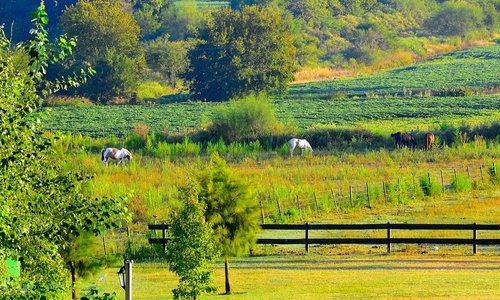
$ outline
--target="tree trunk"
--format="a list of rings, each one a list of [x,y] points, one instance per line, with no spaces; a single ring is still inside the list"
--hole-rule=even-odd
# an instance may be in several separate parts
[[[231,292],[229,276],[229,264],[228,257],[226,254],[225,259],[225,284],[226,294],[230,294]]]
[[[72,283],[72,296],[73,300],[78,300],[78,295],[77,291],[76,282],[77,277],[76,275],[76,271],[72,262],[69,263],[71,273]]]

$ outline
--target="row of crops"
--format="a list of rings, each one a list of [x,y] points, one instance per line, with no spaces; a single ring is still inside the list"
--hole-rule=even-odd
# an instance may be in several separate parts
[[[500,119],[500,101],[498,96],[473,96],[469,97],[461,97],[391,98],[323,100],[304,99],[297,101],[287,99],[275,100],[278,120],[294,122],[298,127],[304,129],[316,124],[355,125],[361,125],[368,122],[394,120],[394,126],[406,120],[415,124],[430,123],[438,123],[460,119],[466,121],[478,117],[494,120]],[[127,135],[133,130],[135,124],[144,123],[152,130],[158,131],[168,128],[172,133],[187,128],[199,127],[205,120],[210,117],[217,106],[226,104],[194,102],[184,102],[161,105],[149,106],[133,106],[129,105],[115,106],[63,107],[51,108],[51,112],[46,118],[45,122],[47,130],[88,134],[92,136]]]

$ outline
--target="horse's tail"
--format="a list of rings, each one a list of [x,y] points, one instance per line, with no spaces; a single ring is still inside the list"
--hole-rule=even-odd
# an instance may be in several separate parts
[[[104,156],[106,149],[104,149],[101,154],[101,162],[104,162],[105,157]]]

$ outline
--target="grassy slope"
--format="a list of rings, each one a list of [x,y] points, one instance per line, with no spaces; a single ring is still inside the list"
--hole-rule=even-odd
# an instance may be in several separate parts
[[[466,122],[474,124],[500,119],[500,102],[498,96],[442,97],[413,97],[397,98],[376,96],[382,94],[402,93],[403,88],[439,90],[443,87],[467,86],[471,87],[500,85],[500,77],[497,72],[500,68],[500,44],[459,51],[412,66],[357,78],[292,85],[288,97],[275,99],[277,106],[277,115],[280,120],[290,120],[301,128],[306,128],[314,124],[353,125],[382,128],[407,128],[419,126],[425,128],[433,126],[437,123],[446,122],[456,124]],[[145,123],[151,128],[159,131],[166,125],[172,130],[189,127],[199,127],[202,123],[203,115],[209,116],[217,105],[222,104],[185,102],[153,106],[105,106],[83,107],[54,107],[46,122],[48,129],[84,133],[96,136],[120,135],[129,133],[134,124]],[[336,94],[346,95],[352,98],[335,98]],[[356,98],[355,95],[368,95],[372,98]]]

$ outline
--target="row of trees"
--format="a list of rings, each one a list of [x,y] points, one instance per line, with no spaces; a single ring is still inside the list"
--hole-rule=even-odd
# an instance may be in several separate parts
[[[154,80],[177,88],[188,87],[199,100],[219,101],[262,90],[284,90],[294,71],[304,66],[354,67],[389,62],[395,57],[405,61],[426,53],[426,40],[432,37],[458,37],[462,39],[486,37],[498,31],[500,2],[496,0],[474,0],[452,1],[425,0],[421,1],[397,0],[380,1],[368,0],[230,0],[229,9],[215,10],[200,10],[194,1],[152,0],[70,0],[60,1],[48,0],[49,17],[60,21],[55,29],[79,38],[79,46],[75,50],[75,59],[50,70],[49,75],[68,74],[89,63],[98,71],[96,77],[77,92],[101,102],[122,98],[126,100],[135,99],[138,87],[143,81]],[[14,16],[14,38],[23,36],[16,30],[28,22],[22,17],[26,7],[36,5],[37,0],[10,0],[0,3],[0,19],[10,22]],[[390,56],[399,52],[399,56]]]

